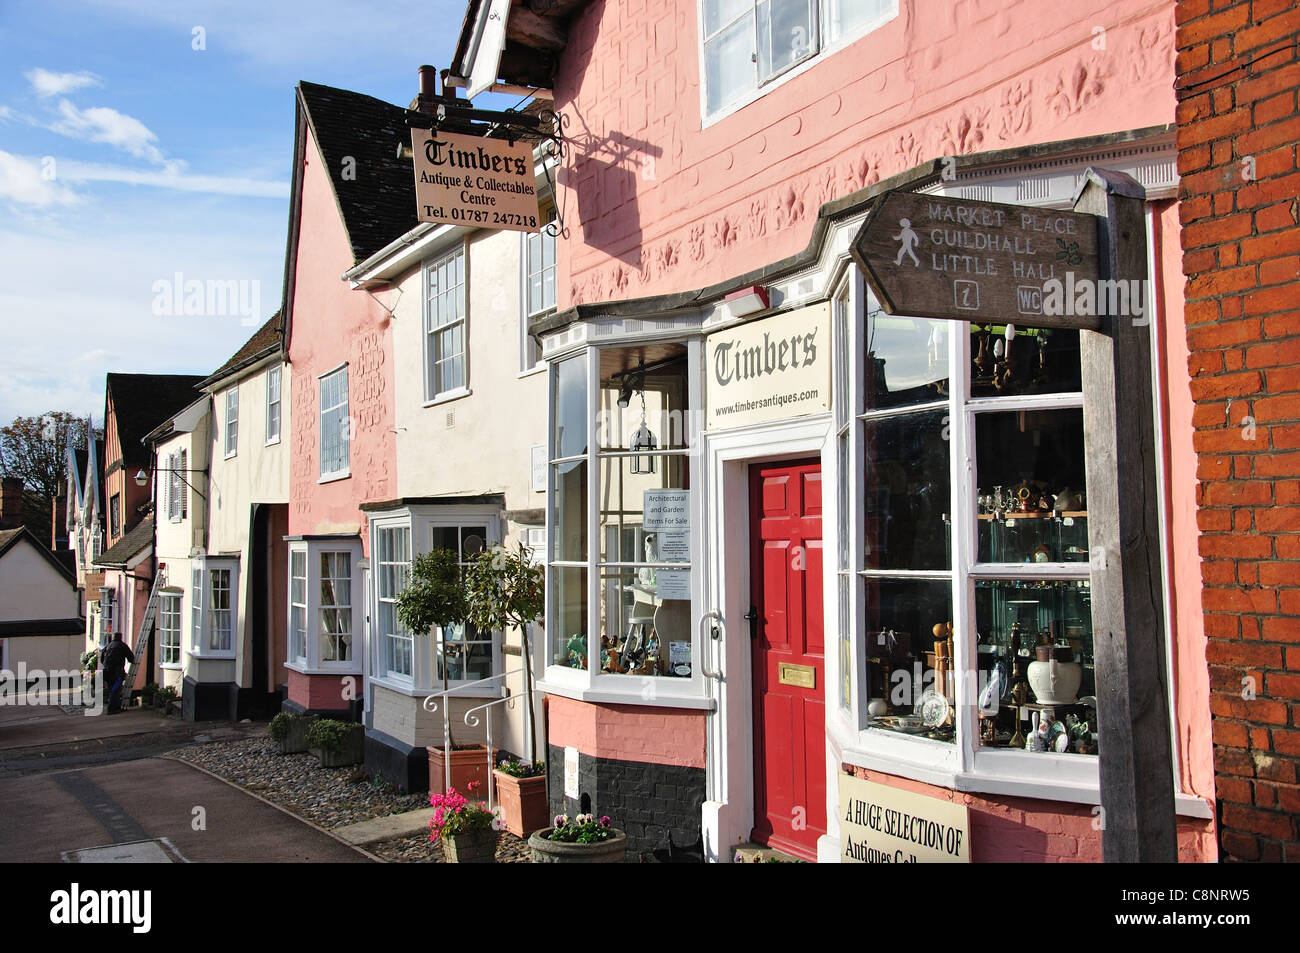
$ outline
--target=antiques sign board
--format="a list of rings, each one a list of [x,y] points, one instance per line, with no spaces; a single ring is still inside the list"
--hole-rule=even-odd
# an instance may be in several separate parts
[[[791,418],[829,410],[831,397],[831,350],[829,336],[830,306],[828,302],[719,330],[706,338],[707,426],[710,430]]]
[[[1106,292],[1128,294],[1128,287],[1102,288],[1099,271],[1097,217],[1076,212],[894,191],[885,194],[869,212],[853,242],[851,252],[884,309],[891,314],[960,320],[981,324],[1017,323],[1035,327],[1097,328],[1097,308],[1074,309],[1076,287],[1099,301]]]
[[[531,147],[527,142],[516,142],[414,128],[412,133],[418,221],[536,232],[545,224],[540,218]]]
[[[963,805],[878,784],[842,773],[839,777],[841,863],[970,863],[969,809]]]

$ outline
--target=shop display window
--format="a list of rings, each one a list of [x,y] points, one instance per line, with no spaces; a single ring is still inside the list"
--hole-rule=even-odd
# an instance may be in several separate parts
[[[1079,332],[996,326],[975,327],[879,314],[871,301],[863,323],[861,403],[857,410],[856,528],[860,596],[856,663],[858,723],[867,729],[960,743],[965,737],[978,750],[999,748],[1051,755],[1096,755],[1097,707],[1088,568],[1089,544]],[[853,448],[840,446],[841,467],[854,458]],[[846,610],[853,605],[851,594],[839,594]]]
[[[596,349],[554,364],[551,516],[549,662],[552,667],[583,671],[614,691],[630,677],[686,681],[696,676],[698,665],[692,610],[693,573],[692,488],[690,459],[694,422],[688,372],[690,347],[682,342]]]

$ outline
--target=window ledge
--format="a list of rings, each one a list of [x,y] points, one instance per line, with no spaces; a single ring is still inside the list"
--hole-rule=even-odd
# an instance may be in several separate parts
[[[537,364],[530,368],[519,372],[516,378],[520,379],[529,378],[545,372],[547,369],[547,361],[541,359]]]
[[[183,663],[176,662],[178,663],[159,663],[159,668],[168,671],[183,671]]]
[[[236,660],[236,650],[190,650],[188,653],[191,658],[203,660]]]
[[[346,663],[322,663],[326,665],[335,664],[341,666],[336,668],[312,667],[305,663],[294,661],[284,662],[284,667],[300,674],[312,676],[344,676],[351,675],[360,676],[364,674],[363,669],[360,664]]]
[[[717,706],[716,699],[702,695],[675,695],[657,691],[649,698],[644,697],[639,689],[624,691],[559,684],[542,680],[537,682],[537,689],[547,694],[560,696],[580,701],[602,704],[613,704],[644,707],[663,707],[705,710],[715,710]]]
[[[237,456],[237,449],[236,451],[226,452],[223,457],[224,460],[228,460],[233,458]]]
[[[473,392],[470,388],[462,387],[450,391],[444,392],[431,399],[422,403],[422,407],[427,408],[436,406],[466,397],[471,396]]]
[[[318,485],[335,482],[341,480],[351,478],[350,470],[321,476],[318,480]]]
[[[273,439],[269,439],[265,441],[264,446],[270,446],[277,445],[281,442],[281,438],[278,436]]]

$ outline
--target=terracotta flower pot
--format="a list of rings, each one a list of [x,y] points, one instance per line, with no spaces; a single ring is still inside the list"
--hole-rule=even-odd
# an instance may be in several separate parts
[[[544,775],[528,778],[518,778],[500,771],[494,771],[498,803],[502,811],[505,829],[519,837],[526,837],[531,833],[547,826],[547,822],[550,818],[546,793],[546,779]]]
[[[588,844],[570,842],[550,841],[548,836],[554,828],[548,827],[531,835],[528,840],[533,863],[621,863],[625,861],[627,849],[627,835],[623,832],[614,828],[612,837],[604,841]]]
[[[442,843],[445,860],[450,863],[495,863],[495,854],[499,835],[497,831],[486,829],[451,835],[443,838]]]
[[[486,745],[463,746],[450,752],[451,786],[461,794],[486,798],[489,772],[489,753]],[[443,748],[427,747],[430,777],[430,793],[445,793],[446,779]],[[492,761],[496,755],[496,749],[492,750]],[[475,788],[470,788],[470,783],[475,783]]]

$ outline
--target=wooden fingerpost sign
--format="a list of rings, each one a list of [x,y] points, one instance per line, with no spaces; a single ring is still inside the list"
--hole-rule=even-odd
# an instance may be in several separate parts
[[[1143,314],[1105,316],[1100,331],[1081,331],[1085,442],[1091,560],[1091,608],[1099,707],[1101,813],[1103,860],[1107,862],[1176,862],[1177,843],[1163,621],[1158,500],[1155,472],[1158,461],[1154,436],[1150,321],[1154,310],[1148,293]],[[1126,174],[1089,168],[1075,200],[1074,210],[1096,216],[1103,278],[1146,283],[1147,269],[1143,187]]]

